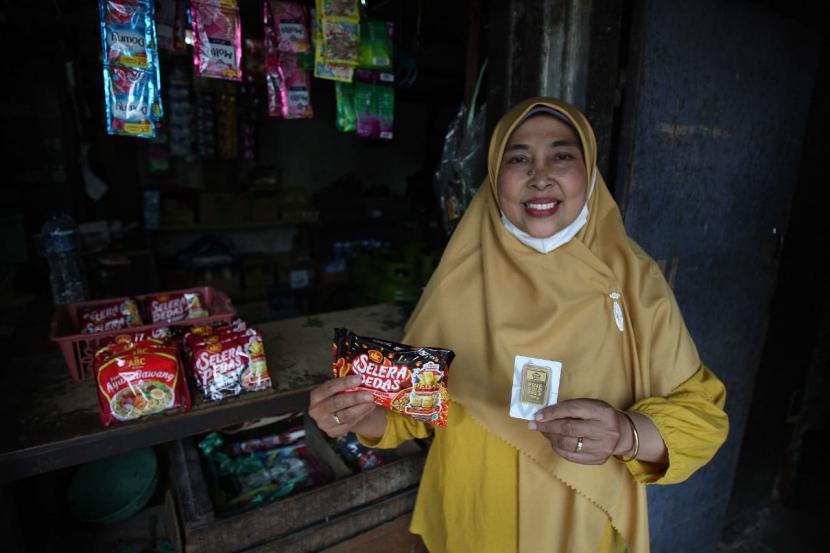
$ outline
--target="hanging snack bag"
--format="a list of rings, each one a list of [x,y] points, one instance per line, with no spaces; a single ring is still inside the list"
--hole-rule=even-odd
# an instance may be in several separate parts
[[[323,59],[323,52],[324,46],[322,32],[322,22],[319,10],[311,10],[312,31],[314,52],[314,77],[343,82],[352,83],[355,66],[331,63]]]
[[[144,325],[137,305],[132,299],[122,299],[96,305],[81,309],[78,314],[78,323],[81,333],[95,333]]]
[[[322,21],[323,48],[322,55],[323,60],[331,63],[349,65],[358,65],[358,51],[360,36],[360,27],[358,23],[343,20],[326,18],[324,17]]]
[[[356,118],[354,100],[354,85],[350,83],[335,82],[336,106],[336,125],[338,130],[342,132],[354,132],[356,129]]]
[[[441,427],[446,427],[448,407],[447,383],[449,366],[455,355],[451,350],[425,347],[415,347],[374,338],[358,336],[343,328],[337,328],[335,332],[333,348],[333,373],[337,379],[353,374],[361,376],[362,384],[346,392],[367,391],[372,393],[375,403],[389,410]]]
[[[156,122],[162,118],[163,110],[160,89],[160,73],[157,48],[158,43],[155,19],[155,2],[148,0],[99,0],[100,18],[104,66],[119,67],[145,70],[153,74],[155,92],[150,115]]]
[[[311,48],[307,24],[308,18],[308,12],[306,6],[295,2],[277,1],[271,1],[270,4],[273,20],[277,50],[281,52],[304,53],[311,53]]]
[[[354,22],[359,22],[359,10],[357,0],[316,0],[316,7],[322,17],[333,17],[340,18]]]
[[[186,410],[190,408],[191,402],[176,349],[162,345],[153,341],[139,341],[112,356],[98,355],[94,364],[97,383],[100,419],[106,427],[115,422],[121,422],[139,418],[177,407],[181,407]]]
[[[358,137],[372,139],[379,138],[380,129],[379,120],[377,116],[378,111],[374,83],[375,75],[372,70],[366,69],[357,69],[355,73],[354,92],[354,105],[356,120],[356,132]]]
[[[311,84],[309,75],[301,65],[296,54],[281,52],[276,57],[277,67],[269,67],[266,71],[266,77],[269,99],[269,115],[288,119],[309,118],[313,117],[310,89]]]
[[[393,138],[394,118],[394,74],[390,72],[379,72],[375,85],[376,104],[379,129],[378,138],[385,140],[390,140]]]
[[[393,138],[394,106],[394,74],[390,72],[384,72],[366,69],[357,69],[355,75],[355,85],[354,100],[357,123],[356,128],[357,135],[362,138],[388,140]]]
[[[381,69],[392,68],[393,54],[391,35],[392,23],[379,20],[363,20],[360,25],[360,34],[361,32],[358,54],[359,63],[360,67]]]
[[[151,40],[152,70],[155,78],[154,87],[156,92],[152,106],[151,116],[155,121],[159,121],[163,118],[164,112],[162,102],[160,67],[158,52],[158,35],[157,31],[155,3],[153,0],[148,3],[150,16],[148,25],[150,30]]]
[[[145,299],[146,311],[152,324],[163,322],[168,323],[188,319],[192,319],[209,316],[208,312],[204,307],[204,300],[198,292],[180,293],[151,295]]]
[[[152,73],[141,70],[114,66],[110,67],[105,66],[103,72],[104,76],[106,119],[108,133],[129,136],[152,138],[156,132],[155,122],[152,116],[152,108],[156,94],[154,78]]]
[[[153,35],[154,23],[152,8],[150,0],[99,0],[100,22],[101,28],[104,63],[108,65],[142,69],[150,69],[154,63],[154,55],[153,51],[154,39]]]
[[[241,61],[241,53],[242,47],[239,9],[236,0],[191,0],[191,13],[193,32],[193,51],[195,71],[197,76],[240,81],[242,76]]]

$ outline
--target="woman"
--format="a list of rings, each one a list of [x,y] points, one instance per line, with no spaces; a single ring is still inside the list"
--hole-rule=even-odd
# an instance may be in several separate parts
[[[672,294],[656,264],[626,235],[619,210],[596,169],[596,138],[586,118],[572,106],[546,97],[522,101],[501,119],[489,144],[488,177],[465,213],[408,324],[404,343],[444,347],[457,352],[449,377],[450,406],[447,428],[435,431],[410,529],[422,538],[430,552],[620,552],[643,553],[649,550],[645,483],[680,483],[712,458],[728,432],[724,386],[701,362]],[[355,376],[326,383],[312,392],[310,414],[324,431],[333,436],[355,431],[368,446],[393,447],[406,440],[430,435],[432,428],[374,406],[368,393],[337,394],[360,381]],[[541,409],[530,422],[508,416],[515,356],[540,358],[562,363],[557,404]]]

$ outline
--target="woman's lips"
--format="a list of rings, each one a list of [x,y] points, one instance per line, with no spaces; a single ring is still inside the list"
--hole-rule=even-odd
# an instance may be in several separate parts
[[[527,214],[532,217],[548,217],[556,213],[561,204],[561,201],[550,199],[545,199],[541,200],[531,200],[522,204]]]

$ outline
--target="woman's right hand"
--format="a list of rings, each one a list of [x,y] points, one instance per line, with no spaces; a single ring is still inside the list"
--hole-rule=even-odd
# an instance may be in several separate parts
[[[385,425],[385,415],[382,409],[373,403],[373,397],[371,393],[363,391],[340,393],[361,384],[361,377],[357,375],[351,375],[347,377],[332,379],[312,390],[310,394],[310,405],[308,413],[314,420],[319,428],[331,437],[339,437],[351,432],[356,432],[369,437],[378,438],[382,436]]]

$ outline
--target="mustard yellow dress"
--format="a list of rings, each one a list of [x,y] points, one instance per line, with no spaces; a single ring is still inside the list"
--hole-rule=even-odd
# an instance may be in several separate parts
[[[522,507],[521,495],[534,492],[533,482],[519,482],[519,463],[529,461],[521,459],[521,453],[478,423],[458,403],[450,403],[447,429],[436,429],[422,478],[410,530],[421,536],[430,553],[506,553],[522,551],[519,542],[519,511]],[[728,421],[722,409],[725,401],[725,388],[719,379],[702,365],[695,374],[665,397],[651,397],[640,401],[628,409],[649,417],[659,430],[668,449],[669,464],[665,466],[632,461],[625,463],[631,475],[640,484],[669,484],[682,482],[709,460],[724,440],[728,431]],[[622,537],[607,520],[602,526],[589,521],[605,515],[585,498],[561,482],[558,492],[549,498],[553,510],[566,514],[560,519],[546,520],[545,524],[560,524],[549,535],[560,536],[548,551],[581,551],[579,533],[594,528],[605,528],[598,553],[621,553],[626,549]],[[364,444],[380,448],[392,448],[408,440],[428,437],[433,434],[433,427],[394,413],[388,413],[385,434],[378,441],[360,437]],[[621,462],[610,458],[609,463]]]

